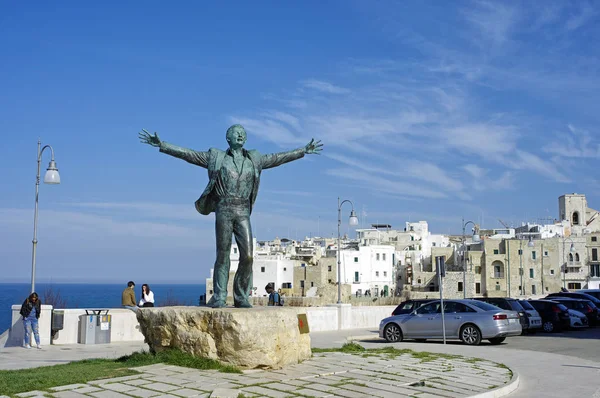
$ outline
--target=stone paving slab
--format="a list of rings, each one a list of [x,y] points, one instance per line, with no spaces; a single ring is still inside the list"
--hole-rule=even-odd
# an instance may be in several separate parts
[[[185,368],[170,365],[158,364],[133,368],[141,374],[91,381],[86,384],[74,384],[56,387],[43,391],[33,391],[16,395],[24,398],[42,396],[60,398],[119,398],[123,397],[156,398],[238,397],[241,393],[246,397],[282,398],[303,396],[308,397],[356,398],[363,397],[420,397],[462,398],[490,392],[511,382],[512,373],[509,369],[490,361],[457,357],[400,355],[368,352],[348,353],[331,352],[327,353],[315,353],[311,359],[301,364],[277,370],[257,370],[236,374]]]

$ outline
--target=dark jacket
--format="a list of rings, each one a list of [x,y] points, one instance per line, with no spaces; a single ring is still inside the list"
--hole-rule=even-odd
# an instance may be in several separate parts
[[[21,308],[20,313],[24,318],[27,318],[30,314],[34,306],[35,306],[36,310],[36,318],[40,319],[39,318],[41,313],[41,303],[38,297],[35,303],[31,302],[28,297],[23,303]]]
[[[203,215],[207,215],[215,211],[218,199],[213,191],[224,157],[228,154],[230,150],[224,151],[215,148],[211,148],[206,152],[202,152],[176,146],[162,141],[159,151],[181,159],[193,164],[208,169],[209,182],[201,196],[195,203],[196,210]],[[291,161],[304,157],[306,148],[302,147],[291,151],[264,155],[255,150],[247,150],[243,149],[244,156],[253,162],[255,175],[253,187],[250,200],[250,213],[256,198],[260,182],[260,177],[262,170],[278,166]]]

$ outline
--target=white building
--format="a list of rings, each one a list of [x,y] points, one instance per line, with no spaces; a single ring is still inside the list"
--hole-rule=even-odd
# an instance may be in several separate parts
[[[390,245],[373,245],[369,246],[359,246],[358,250],[344,250],[340,251],[341,261],[341,279],[343,284],[350,284],[352,294],[364,294],[368,289],[373,296],[380,295],[382,291],[387,291],[390,295],[390,290],[395,286],[394,279],[395,247]]]

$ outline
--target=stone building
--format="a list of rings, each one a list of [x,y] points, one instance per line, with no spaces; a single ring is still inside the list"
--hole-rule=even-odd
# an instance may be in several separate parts
[[[592,289],[596,289],[600,288],[600,232],[594,232],[586,237],[587,243],[586,242],[588,253],[587,252],[588,263],[588,267],[589,271],[588,276],[588,288]]]

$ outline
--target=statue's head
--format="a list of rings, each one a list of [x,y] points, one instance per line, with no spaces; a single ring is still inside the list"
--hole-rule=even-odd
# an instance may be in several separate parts
[[[242,148],[245,143],[247,139],[247,135],[245,130],[241,124],[235,124],[228,128],[226,135],[226,139],[231,149],[237,149]]]

